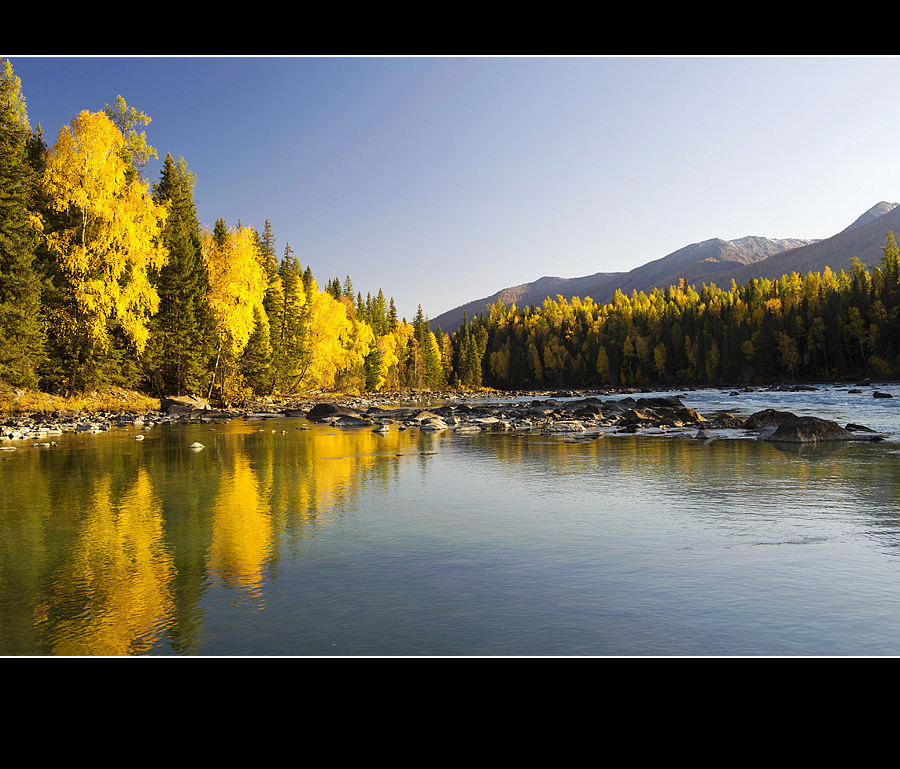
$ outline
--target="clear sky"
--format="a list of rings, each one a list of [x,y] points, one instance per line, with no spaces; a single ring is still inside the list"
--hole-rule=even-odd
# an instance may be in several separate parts
[[[119,95],[152,118],[146,135],[160,155],[144,176],[154,182],[165,154],[184,158],[197,177],[195,199],[201,224],[211,228],[217,218],[260,228],[269,219],[281,254],[286,243],[320,283],[350,275],[355,290],[394,297],[400,314],[411,320],[419,303],[430,318],[463,303],[547,275],[570,277],[631,269],[696,241],[747,236],[823,238],[836,233],[880,200],[900,202],[900,99],[900,58],[890,57],[266,57],[32,57],[7,55],[20,78],[32,127],[40,123],[48,145],[80,110],[99,111]]]

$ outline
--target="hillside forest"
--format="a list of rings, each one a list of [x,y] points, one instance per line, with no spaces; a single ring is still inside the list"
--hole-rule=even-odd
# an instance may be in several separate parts
[[[0,386],[66,394],[116,386],[158,395],[194,394],[237,405],[255,396],[290,396],[313,390],[352,392],[448,388],[640,387],[810,381],[863,376],[900,377],[900,253],[893,232],[886,232],[881,263],[872,269],[855,259],[850,274],[828,270],[727,286],[680,284],[628,296],[619,291],[606,305],[587,299],[547,298],[541,306],[509,307],[499,301],[449,334],[431,327],[420,306],[412,322],[397,317],[393,297],[355,290],[350,276],[328,278],[323,288],[286,243],[281,249],[268,221],[259,229],[218,219],[210,229],[199,223],[193,193],[196,179],[184,160],[167,155],[153,183],[144,178],[147,162],[156,155],[144,132],[151,119],[120,97],[101,112],[83,111],[62,128],[52,146],[30,125],[21,84],[8,61],[0,67]]]

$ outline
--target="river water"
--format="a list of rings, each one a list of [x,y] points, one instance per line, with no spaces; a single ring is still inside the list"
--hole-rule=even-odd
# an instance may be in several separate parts
[[[65,434],[50,449],[21,444],[0,454],[0,655],[410,656],[745,656],[900,655],[900,386],[878,386],[896,397],[881,400],[837,386],[806,392],[683,391],[683,403],[704,413],[723,409],[743,416],[768,407],[866,425],[887,435],[885,441],[794,447],[755,440],[739,430],[713,441],[695,440],[691,432],[654,435],[607,435],[587,441],[563,435],[397,431],[382,436],[367,429],[338,429],[296,418],[155,427],[136,440],[137,426],[95,435]]]

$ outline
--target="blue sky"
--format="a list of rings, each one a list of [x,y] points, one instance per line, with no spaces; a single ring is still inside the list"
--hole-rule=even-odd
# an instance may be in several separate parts
[[[399,313],[411,320],[419,303],[430,318],[465,302],[546,275],[569,277],[628,270],[701,239],[752,236],[824,238],[838,232],[879,200],[900,201],[900,102],[896,98],[900,57],[272,57],[9,57],[25,94],[31,125],[40,123],[51,146],[60,128],[84,109],[99,111],[119,95],[152,118],[146,134],[160,156],[144,176],[155,181],[165,153],[184,158],[197,177],[195,197],[201,224],[211,228],[217,218],[260,228],[269,219],[281,254],[286,242],[321,283],[349,274],[356,290],[394,296]]]

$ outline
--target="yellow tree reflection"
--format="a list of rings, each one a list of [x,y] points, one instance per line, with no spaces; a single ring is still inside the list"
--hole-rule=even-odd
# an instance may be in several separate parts
[[[271,557],[273,541],[272,522],[268,506],[262,498],[255,473],[244,453],[238,449],[234,454],[234,466],[230,477],[224,478],[214,506],[212,547],[209,566],[212,579],[230,587],[235,587],[247,595],[261,601],[266,567]]]
[[[146,652],[174,618],[171,585],[174,574],[172,559],[164,544],[161,505],[153,491],[146,471],[140,467],[135,481],[116,502],[110,475],[99,481],[93,496],[91,513],[76,545],[73,557],[57,580],[51,596],[38,609],[38,621],[47,622],[52,652],[61,655],[122,655]]]

